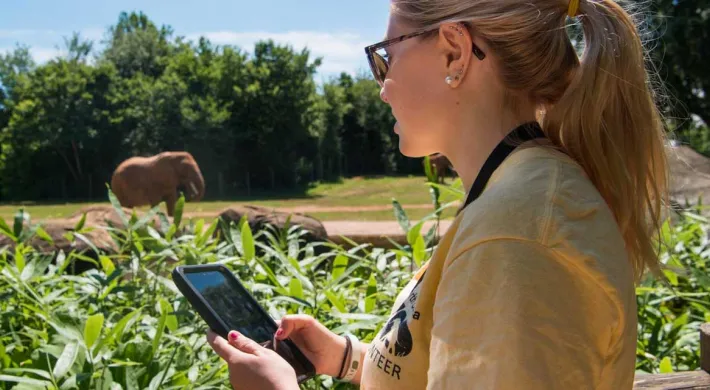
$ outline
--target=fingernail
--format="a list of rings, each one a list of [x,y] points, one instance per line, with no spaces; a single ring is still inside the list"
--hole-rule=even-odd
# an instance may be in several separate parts
[[[230,331],[228,335],[230,341],[236,341],[238,337],[238,333],[235,331]]]
[[[277,338],[278,337],[281,337],[283,334],[283,329],[278,329],[276,333]]]

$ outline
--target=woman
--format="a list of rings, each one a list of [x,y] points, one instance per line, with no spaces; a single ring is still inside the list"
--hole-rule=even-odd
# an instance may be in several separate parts
[[[440,152],[449,158],[468,191],[467,200],[429,262],[400,294],[387,324],[368,346],[334,334],[311,318],[297,315],[283,317],[276,338],[290,337],[314,363],[318,373],[346,379],[366,389],[631,389],[635,370],[636,336],[635,283],[646,269],[659,271],[653,240],[659,229],[667,178],[662,121],[649,88],[642,43],[630,15],[612,0],[392,0],[386,41],[366,49],[376,79],[382,84],[381,98],[393,108],[401,153],[414,158]],[[234,388],[297,389],[294,373],[281,358],[239,335],[230,342],[209,334],[211,346],[228,362]],[[568,18],[577,18],[583,28],[586,49],[580,61],[565,30]]]

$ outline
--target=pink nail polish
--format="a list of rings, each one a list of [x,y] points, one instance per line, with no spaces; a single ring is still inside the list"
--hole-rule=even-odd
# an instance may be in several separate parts
[[[282,336],[284,332],[283,333],[283,329],[278,329],[276,333],[277,338],[278,337],[281,337]]]
[[[230,341],[236,341],[238,337],[238,333],[234,331],[230,331],[228,335]]]

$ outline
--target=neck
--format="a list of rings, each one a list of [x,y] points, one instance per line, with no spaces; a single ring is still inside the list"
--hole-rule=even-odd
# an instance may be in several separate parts
[[[462,127],[458,137],[453,137],[444,154],[448,157],[457,173],[461,179],[467,195],[486,160],[498,144],[515,128],[525,123],[535,121],[535,116],[531,115],[518,120],[509,115],[504,121],[499,117],[484,123],[479,122],[472,126]]]

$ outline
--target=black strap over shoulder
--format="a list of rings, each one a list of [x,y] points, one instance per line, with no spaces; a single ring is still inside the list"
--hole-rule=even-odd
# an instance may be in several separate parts
[[[544,133],[538,122],[529,122],[519,126],[509,133],[496,147],[488,157],[477,176],[469,192],[465,202],[459,212],[475,200],[481,195],[493,173],[502,163],[521,143],[539,138],[546,138]]]

